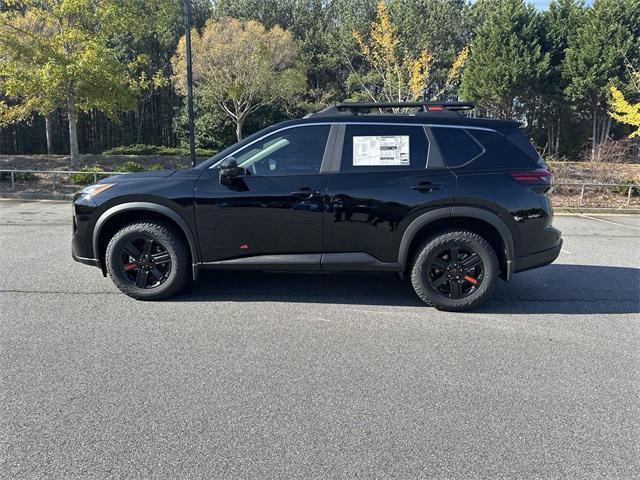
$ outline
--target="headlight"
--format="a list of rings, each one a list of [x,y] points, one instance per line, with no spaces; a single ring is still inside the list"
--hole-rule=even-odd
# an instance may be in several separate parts
[[[103,191],[109,188],[115,184],[95,184],[84,188],[80,193],[84,198],[90,199],[94,197]]]

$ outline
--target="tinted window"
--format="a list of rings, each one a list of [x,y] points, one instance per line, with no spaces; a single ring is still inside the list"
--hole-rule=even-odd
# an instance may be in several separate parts
[[[462,128],[454,128],[432,127],[431,130],[439,146],[445,162],[448,167],[453,168],[458,167],[467,163],[475,157],[482,153],[482,149],[474,139]]]
[[[504,136],[496,132],[479,130],[470,130],[470,132],[486,150],[486,153],[479,158],[474,164],[474,167],[486,169],[515,168],[535,168],[538,157],[532,158],[510,141]]]
[[[329,132],[330,125],[312,125],[292,128],[275,133],[233,154],[239,166],[248,169],[252,175],[288,175],[311,174],[319,173]]]
[[[517,146],[528,156],[533,160],[537,162],[539,161],[540,157],[523,132],[518,129],[507,137],[507,138]]]
[[[428,143],[423,126],[368,125],[362,124],[360,125],[347,125],[345,133],[341,164],[341,171],[354,172],[381,171],[388,171],[400,169],[422,169],[426,168],[428,150]]]

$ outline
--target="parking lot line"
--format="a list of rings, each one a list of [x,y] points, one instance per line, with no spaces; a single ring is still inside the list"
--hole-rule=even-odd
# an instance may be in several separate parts
[[[580,217],[605,223],[611,224],[616,226],[629,228],[635,230],[640,231],[640,228],[629,225],[628,225],[621,223],[590,216],[581,213]]]

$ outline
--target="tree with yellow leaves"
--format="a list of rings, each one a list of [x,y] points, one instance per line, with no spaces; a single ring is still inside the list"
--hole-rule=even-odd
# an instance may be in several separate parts
[[[256,21],[241,21],[227,16],[217,21],[209,19],[201,33],[194,31],[192,35],[193,67],[193,79],[196,98],[203,104],[217,107],[235,123],[237,140],[243,139],[243,127],[248,117],[260,108],[278,101],[291,103],[306,87],[305,73],[296,67],[296,46],[290,33],[278,26],[268,29]],[[184,40],[183,36],[173,59],[174,78],[177,91],[183,95],[186,90]]]
[[[611,117],[618,121],[632,126],[636,128],[629,136],[629,139],[640,135],[640,103],[633,104],[626,100],[622,92],[614,86],[610,86],[610,90],[612,97],[612,103],[613,111],[610,112]],[[631,86],[634,91],[640,94],[640,72],[629,66],[631,73]]]
[[[468,47],[464,47],[458,54],[449,71],[445,82],[435,94],[428,95],[429,90],[433,88],[432,70],[435,58],[427,49],[420,51],[418,55],[411,55],[405,50],[401,49],[397,28],[391,20],[387,6],[382,0],[377,3],[377,17],[371,24],[368,41],[359,31],[352,32],[363,60],[371,69],[366,73],[359,72],[350,60],[348,63],[352,73],[352,77],[363,91],[357,96],[366,97],[375,102],[400,102],[424,99],[428,96],[435,99],[443,96],[457,81],[469,53]]]
[[[0,126],[29,120],[34,112],[46,116],[58,108],[65,108],[67,116],[72,167],[79,163],[78,115],[95,110],[100,111],[117,123],[119,113],[135,109],[137,100],[141,92],[162,83],[160,73],[153,77],[148,76],[145,69],[149,62],[146,55],[129,55],[123,45],[144,37],[151,29],[150,17],[140,20],[144,5],[140,2],[121,2],[117,0],[14,0],[5,4],[14,8],[0,11],[0,89],[5,97],[0,100]],[[170,0],[154,0],[149,7],[161,12],[172,5]],[[50,151],[50,133],[47,119],[48,146]]]

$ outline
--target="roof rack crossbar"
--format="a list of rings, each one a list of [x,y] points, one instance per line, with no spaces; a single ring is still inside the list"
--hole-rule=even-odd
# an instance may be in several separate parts
[[[355,110],[375,108],[420,108],[424,111],[434,111],[442,109],[450,111],[457,111],[470,110],[474,108],[474,104],[466,102],[346,102],[335,105],[338,110]]]
[[[377,108],[381,109],[390,108],[420,108],[419,113],[441,112],[453,114],[462,111],[467,111],[474,108],[474,104],[465,102],[421,102],[345,102],[334,105],[314,113],[307,115],[308,116],[354,115],[357,115],[359,110],[365,110]]]

